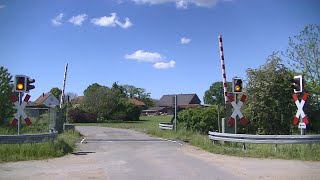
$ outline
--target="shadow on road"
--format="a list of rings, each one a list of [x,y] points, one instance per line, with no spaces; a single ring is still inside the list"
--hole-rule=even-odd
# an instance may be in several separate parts
[[[77,155],[86,155],[91,153],[95,153],[96,152],[91,152],[82,151],[78,152],[74,152],[70,154]]]

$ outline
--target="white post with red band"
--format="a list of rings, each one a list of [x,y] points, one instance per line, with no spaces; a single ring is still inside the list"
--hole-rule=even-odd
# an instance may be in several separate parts
[[[18,119],[19,119],[21,115],[23,117],[25,121],[28,126],[31,125],[31,122],[27,115],[24,111],[24,109],[26,106],[30,98],[30,95],[27,94],[24,99],[25,100],[20,103],[18,102],[15,95],[12,95],[11,98],[12,103],[13,103],[17,110],[17,112],[16,112],[11,124],[12,126],[16,126],[17,122],[18,124]]]
[[[297,125],[298,122],[300,117],[300,115],[303,121],[306,125],[308,124],[308,120],[303,110],[303,107],[307,98],[308,94],[304,92],[302,96],[301,103],[299,100],[296,94],[293,94],[292,97],[295,102],[296,105],[298,109],[295,118],[294,116],[293,124],[296,125]]]
[[[221,64],[222,72],[223,86],[225,101],[225,105],[228,101],[227,95],[228,96],[227,92],[227,88],[226,73],[225,69],[224,56],[223,50],[222,37],[221,35],[218,36],[219,44],[220,54]]]
[[[237,115],[240,119],[240,123],[243,125],[246,125],[246,120],[244,116],[241,112],[240,110],[243,105],[244,101],[245,103],[246,96],[244,95],[243,94],[239,102],[238,101],[238,105],[235,101],[232,95],[229,95],[228,98],[231,103],[231,104],[234,109],[234,110],[231,116],[228,121],[228,125],[230,126],[234,124],[234,123]]]

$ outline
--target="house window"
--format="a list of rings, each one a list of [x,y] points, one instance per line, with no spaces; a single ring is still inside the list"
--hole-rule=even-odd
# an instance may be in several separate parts
[[[53,101],[53,98],[51,98],[51,101]]]

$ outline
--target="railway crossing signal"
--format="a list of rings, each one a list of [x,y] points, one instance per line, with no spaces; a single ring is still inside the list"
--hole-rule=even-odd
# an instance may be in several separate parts
[[[27,77],[26,84],[26,92],[29,92],[30,90],[35,88],[35,86],[31,84],[35,82],[35,79],[31,79],[30,77]]]
[[[17,92],[25,92],[26,90],[26,76],[24,75],[16,75],[14,81],[15,85],[14,83],[14,91]]]
[[[236,77],[232,79],[232,90],[234,94],[239,94],[243,92],[243,83],[242,78],[238,78]]]
[[[30,90],[35,88],[35,86],[31,84],[35,82],[35,79],[31,79],[30,77],[23,75],[16,75],[14,81],[14,91],[17,92],[24,92],[28,93]]]
[[[291,79],[291,87],[294,91],[294,93],[299,93],[303,92],[304,88],[304,83],[303,76],[301,75],[297,75],[296,77],[295,75],[293,79]]]

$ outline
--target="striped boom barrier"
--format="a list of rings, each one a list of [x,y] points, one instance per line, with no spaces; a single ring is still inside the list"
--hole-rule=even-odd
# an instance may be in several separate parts
[[[224,91],[225,105],[228,101],[227,95],[228,96],[227,92],[227,88],[226,73],[225,68],[224,57],[223,48],[222,39],[222,35],[219,35],[218,37],[219,45],[220,53],[221,65],[222,69],[223,89]]]

